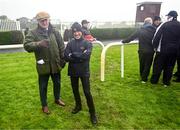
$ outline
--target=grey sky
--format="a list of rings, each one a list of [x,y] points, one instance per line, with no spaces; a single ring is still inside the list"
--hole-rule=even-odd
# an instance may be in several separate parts
[[[7,15],[10,19],[14,19],[19,18],[23,16],[25,17],[32,18],[36,15],[37,12],[42,11],[46,11],[50,13],[52,19],[59,19],[63,21],[80,21],[83,19],[87,19],[91,21],[131,21],[135,20],[136,8],[136,3],[143,2],[147,0],[92,0],[40,0],[0,0],[0,15]],[[155,1],[159,2],[163,2],[161,8],[161,16],[165,16],[170,10],[176,10],[180,16],[180,0],[153,0],[153,2]]]

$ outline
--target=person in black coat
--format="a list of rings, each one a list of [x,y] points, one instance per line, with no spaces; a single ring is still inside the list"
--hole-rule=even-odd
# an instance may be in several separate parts
[[[177,61],[177,70],[175,74],[174,75],[176,76],[176,80],[175,78],[174,82],[180,82],[180,45],[179,47],[176,63]]]
[[[161,23],[161,18],[158,16],[154,16],[153,21],[153,25],[156,29]]]
[[[174,74],[174,75],[176,78],[176,79],[172,81],[176,82],[180,82],[180,40],[179,42],[179,48],[178,46],[179,49],[178,50],[176,62],[177,64],[177,70]]]
[[[144,20],[144,25],[137,31],[129,37],[121,42],[126,43],[127,43],[137,38],[139,41],[139,47],[138,52],[139,56],[140,68],[140,74],[142,83],[143,83],[147,82],[148,78],[148,77],[152,63],[153,59],[154,52],[152,44],[152,39],[156,29],[152,26],[152,19],[149,17]]]
[[[156,55],[154,60],[152,77],[151,78],[151,83],[153,84],[157,84],[160,77],[162,70],[163,72],[163,81],[164,87],[166,87],[170,85],[170,81],[172,76],[173,71],[177,56],[178,46],[180,38],[180,22],[177,21],[177,17],[178,15],[176,11],[170,11],[167,16],[168,21],[161,24],[157,29],[153,39],[153,46],[156,51]]]
[[[97,124],[97,119],[96,117],[94,104],[92,96],[90,90],[90,83],[89,79],[90,75],[89,65],[92,48],[92,44],[89,42],[83,39],[82,33],[82,29],[80,24],[76,22],[72,25],[71,29],[72,28],[74,38],[68,43],[66,48],[65,51],[65,59],[68,63],[69,61],[68,71],[68,75],[69,75],[71,80],[71,84],[73,91],[74,96],[76,105],[72,112],[74,114],[78,113],[82,108],[81,100],[79,92],[79,79],[81,79],[82,84],[84,93],[86,97],[87,103],[87,104],[89,108],[90,117],[92,124]]]
[[[89,24],[90,22],[86,20],[82,20],[81,25],[82,23],[82,31],[84,39],[90,42],[96,41],[96,40],[92,35],[89,29]]]

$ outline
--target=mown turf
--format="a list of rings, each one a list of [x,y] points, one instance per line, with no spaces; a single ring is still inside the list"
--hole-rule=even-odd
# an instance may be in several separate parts
[[[40,103],[34,55],[27,53],[22,53],[0,54],[0,129],[62,129],[129,129],[180,129],[180,84],[172,82],[171,86],[167,88],[163,87],[160,80],[158,85],[151,85],[150,83],[142,84],[139,80],[139,74],[137,52],[137,45],[125,45],[125,77],[120,79],[120,47],[112,47],[107,51],[105,83],[100,81],[100,57],[101,49],[98,45],[94,47],[91,60],[91,89],[95,104],[99,122],[97,126],[92,126],[89,119],[89,114],[84,95],[80,86],[80,90],[82,99],[83,109],[80,113],[72,116],[71,111],[74,106],[74,100],[69,78],[67,75],[67,66],[62,72],[62,85],[61,92],[62,98],[66,104],[65,108],[54,105],[54,102],[51,79],[49,82],[48,93],[48,106],[52,113],[48,116],[42,113]]]

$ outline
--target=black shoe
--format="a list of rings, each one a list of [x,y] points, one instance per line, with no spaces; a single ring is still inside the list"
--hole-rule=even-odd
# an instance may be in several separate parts
[[[90,114],[90,119],[92,124],[95,125],[97,124],[97,118],[95,114]]]
[[[82,110],[82,108],[80,107],[75,107],[72,111],[72,112],[70,113],[75,114]]]

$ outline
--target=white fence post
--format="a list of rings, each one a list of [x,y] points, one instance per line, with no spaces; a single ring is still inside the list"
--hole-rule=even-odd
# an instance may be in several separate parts
[[[121,77],[124,78],[124,45],[122,43],[121,48]]]
[[[101,45],[102,49],[104,48],[104,44],[100,41],[93,41],[92,44],[97,44]]]
[[[104,47],[101,54],[101,81],[104,81],[105,79],[105,60],[106,52],[109,47],[114,46],[121,45],[121,76],[123,79],[124,75],[124,47],[122,43],[120,42],[116,43],[111,43]]]

